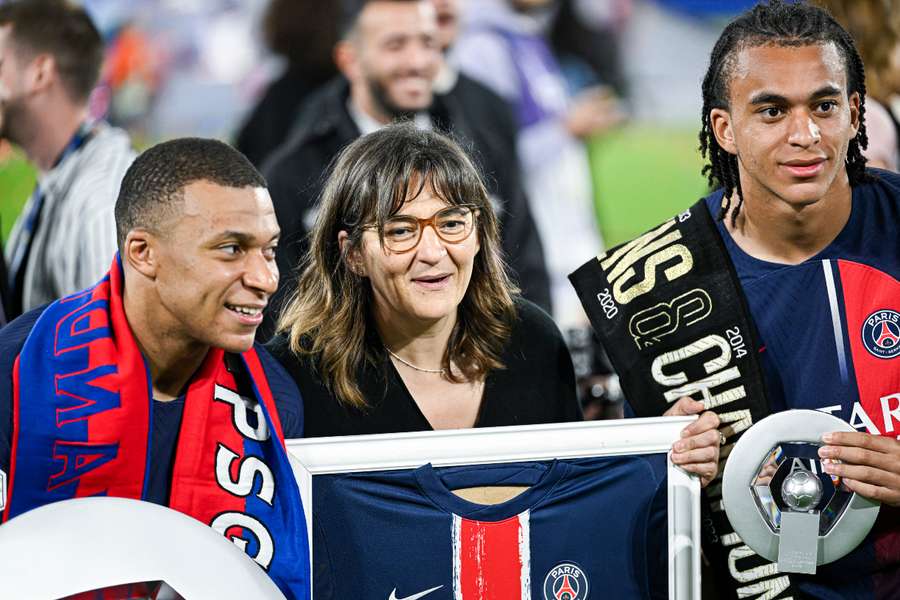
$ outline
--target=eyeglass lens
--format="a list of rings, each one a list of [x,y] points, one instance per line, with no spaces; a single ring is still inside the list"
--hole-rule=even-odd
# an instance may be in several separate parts
[[[388,219],[385,223],[383,231],[384,240],[387,247],[396,251],[401,251],[411,249],[417,245],[425,226],[432,225],[440,238],[446,242],[455,243],[462,241],[471,233],[474,221],[474,213],[469,207],[461,206],[452,206],[435,213],[430,219],[420,219],[410,216],[398,216]]]

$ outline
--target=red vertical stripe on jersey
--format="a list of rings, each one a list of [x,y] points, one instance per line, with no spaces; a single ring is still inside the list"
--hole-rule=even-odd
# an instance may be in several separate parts
[[[521,525],[518,516],[499,522],[484,522],[462,519],[460,524],[459,557],[460,576],[459,583],[461,600],[529,600],[522,597],[522,584],[523,558],[520,551]]]
[[[846,315],[847,328],[853,364],[861,405],[880,433],[894,437],[900,436],[900,421],[890,415],[890,411],[900,409],[900,401],[888,397],[900,393],[900,356],[888,359],[875,356],[866,349],[863,339],[863,327],[867,317],[879,310],[892,310],[900,312],[900,282],[887,274],[865,265],[842,260],[838,262]]]
[[[838,261],[845,305],[847,328],[861,406],[878,429],[881,434],[893,437],[900,435],[900,422],[890,413],[898,408],[897,395],[900,391],[900,356],[888,359],[876,357],[867,350],[863,342],[863,327],[867,317],[877,310],[892,310],[900,312],[900,283],[892,277],[868,266],[846,261]],[[875,527],[874,550],[878,564],[894,564],[900,553],[900,537],[895,528],[886,528],[879,522]],[[892,578],[875,577],[875,598],[895,597]],[[883,507],[878,521],[890,519],[897,521],[896,509]]]

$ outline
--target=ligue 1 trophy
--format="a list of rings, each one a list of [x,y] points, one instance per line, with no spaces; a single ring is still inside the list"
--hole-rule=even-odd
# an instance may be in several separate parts
[[[723,503],[730,522],[745,544],[761,556],[777,563],[779,572],[815,573],[817,566],[837,560],[860,544],[874,524],[880,505],[847,490],[838,478],[823,472],[817,453],[823,433],[834,431],[854,431],[850,425],[838,418],[823,412],[808,410],[793,410],[774,414],[758,422],[744,433],[730,453],[723,474]]]

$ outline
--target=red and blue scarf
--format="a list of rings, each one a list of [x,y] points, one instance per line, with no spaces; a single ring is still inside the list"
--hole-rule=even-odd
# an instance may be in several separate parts
[[[94,287],[52,303],[40,316],[17,358],[13,372],[14,420],[8,505],[3,515],[3,521],[44,504],[78,497],[103,496],[145,499],[148,480],[153,403],[149,371],[126,319],[122,303],[123,273],[117,259],[108,274]],[[226,367],[224,350],[212,348],[188,387],[175,458],[168,506],[206,523],[236,543],[266,571],[289,598],[309,599],[307,530],[299,494],[283,442],[283,434],[268,381],[256,352],[252,348],[237,358],[251,384],[251,399],[241,397],[235,377]]]

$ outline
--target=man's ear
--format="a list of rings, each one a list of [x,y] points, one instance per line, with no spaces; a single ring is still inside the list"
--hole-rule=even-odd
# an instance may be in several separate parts
[[[338,69],[348,81],[353,81],[357,79],[359,75],[359,54],[354,41],[347,39],[343,39],[336,44],[333,51],[334,62]]]
[[[855,92],[849,96],[850,120],[851,127],[853,131],[853,137],[855,137],[859,130],[860,124],[860,96],[858,92]]]
[[[722,149],[731,154],[737,155],[737,147],[734,138],[733,129],[731,121],[732,119],[730,113],[724,109],[714,108],[710,112],[710,118],[711,128],[717,142]]]
[[[33,58],[29,64],[26,71],[26,89],[32,93],[41,92],[47,89],[58,76],[57,66],[54,58],[51,54],[43,53]]]
[[[123,244],[121,260],[130,267],[150,279],[156,279],[159,263],[159,254],[158,239],[149,231],[142,229],[132,229],[127,235]]]
[[[344,229],[338,232],[338,242],[342,258],[350,271],[361,277],[366,277],[367,273],[364,261],[361,254],[359,247],[352,245],[349,235]]]

